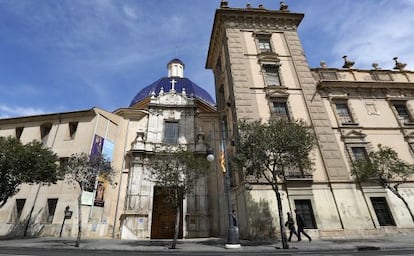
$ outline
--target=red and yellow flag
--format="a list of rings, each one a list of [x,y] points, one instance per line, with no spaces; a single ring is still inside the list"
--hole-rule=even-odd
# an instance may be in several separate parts
[[[224,173],[226,172],[225,159],[224,151],[222,151],[220,155],[220,159],[218,160],[220,160],[220,164],[222,169],[223,174]]]

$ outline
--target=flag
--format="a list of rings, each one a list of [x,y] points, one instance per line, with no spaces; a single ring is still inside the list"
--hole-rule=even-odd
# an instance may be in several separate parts
[[[220,155],[220,159],[218,160],[220,160],[220,164],[223,172],[224,173],[226,172],[225,159],[224,151],[222,151]]]

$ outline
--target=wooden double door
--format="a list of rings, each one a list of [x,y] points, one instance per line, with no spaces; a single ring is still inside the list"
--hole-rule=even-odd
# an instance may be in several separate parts
[[[154,190],[153,213],[152,217],[151,238],[154,239],[171,239],[174,237],[174,233],[176,216],[176,208],[172,205],[166,200],[166,194],[162,192],[157,186]],[[183,231],[182,224],[182,203],[181,201],[180,210],[181,214],[180,218],[179,229],[179,234],[178,238],[182,238]]]

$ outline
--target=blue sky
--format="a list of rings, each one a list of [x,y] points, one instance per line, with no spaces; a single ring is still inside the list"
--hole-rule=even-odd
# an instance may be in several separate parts
[[[214,98],[214,85],[212,71],[204,68],[215,9],[219,7],[221,0],[12,0],[0,0],[0,118],[88,109],[95,106],[110,111],[127,106],[139,90],[167,74],[166,63],[177,56],[186,64],[185,76],[206,89]],[[406,63],[409,70],[414,69],[414,0],[311,0],[285,0],[292,12],[306,13],[299,32],[310,67],[317,67],[322,59],[331,67],[342,67],[344,54],[356,62],[355,67],[369,69],[374,61],[383,69],[392,69],[394,63],[392,58],[398,56],[400,61]],[[229,0],[230,7],[243,8],[250,2],[254,8],[261,4],[268,9],[279,9],[279,0]]]

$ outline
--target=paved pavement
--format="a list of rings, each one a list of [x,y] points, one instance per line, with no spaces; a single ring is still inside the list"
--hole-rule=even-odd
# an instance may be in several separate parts
[[[324,239],[314,240],[309,243],[306,239],[299,242],[291,242],[289,250],[304,251],[302,252],[317,251],[338,250],[345,251],[368,250],[405,249],[410,248],[414,249],[414,233],[409,235],[389,236],[361,239],[344,239],[336,240]],[[205,238],[201,239],[179,239],[175,250],[187,251],[210,252],[230,251],[259,252],[270,252],[281,248],[281,241],[254,241],[240,240],[241,248],[237,249],[225,249],[225,240],[218,238]],[[129,240],[107,239],[82,239],[79,248],[86,249],[133,251],[141,252],[146,251],[170,251],[171,240]],[[33,248],[76,249],[75,244],[75,239],[70,238],[39,238],[17,239],[0,239],[0,248],[25,247]]]

